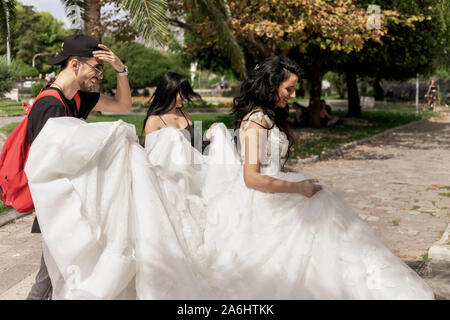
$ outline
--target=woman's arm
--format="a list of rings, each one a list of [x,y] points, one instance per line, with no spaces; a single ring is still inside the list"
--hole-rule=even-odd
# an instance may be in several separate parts
[[[257,124],[252,122],[244,132],[245,147],[244,172],[244,181],[247,187],[257,190],[265,192],[290,193],[299,193],[305,196],[310,197],[320,190],[322,187],[313,183],[319,181],[315,179],[310,179],[298,182],[290,182],[268,176],[260,173],[260,151],[262,147],[261,144],[267,136],[267,131]],[[268,124],[262,119],[260,125],[268,127]]]

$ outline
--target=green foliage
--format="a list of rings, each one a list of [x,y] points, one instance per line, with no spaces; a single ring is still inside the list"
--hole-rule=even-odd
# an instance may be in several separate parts
[[[0,56],[0,96],[7,92],[11,90],[13,84],[11,68],[7,65],[6,56]]]
[[[12,122],[14,123],[10,123],[0,128],[0,133],[5,134],[3,135],[7,136],[16,128],[19,123],[17,122]]]
[[[207,108],[209,109],[214,108],[231,108],[231,103],[218,103],[198,102],[193,102],[185,104],[182,106],[187,109],[195,109],[202,108],[200,109]],[[149,108],[150,104],[151,104],[151,100],[149,98],[149,100],[145,102],[140,105],[140,108]]]
[[[63,23],[54,18],[51,14],[44,12],[35,12],[32,6],[23,5],[19,3],[16,7],[15,13],[16,17],[14,21],[11,25],[11,52],[14,60],[19,60],[28,65],[32,65],[33,56],[38,53],[42,53],[55,52],[59,51],[64,37],[74,32],[63,28]],[[35,61],[36,67],[38,73],[49,73],[53,71],[58,71],[58,67],[46,65],[45,62],[52,57],[51,56],[38,56]],[[0,54],[5,53],[5,47],[0,45]]]
[[[323,80],[328,80],[331,84],[332,88],[339,94],[339,98],[344,99],[347,90],[345,76],[344,74],[340,74],[336,72],[329,72],[324,75]]]
[[[46,85],[46,82],[38,82],[34,84],[33,84],[31,89],[33,97],[36,97],[38,95],[42,88],[43,87]]]
[[[10,210],[12,210],[12,208],[4,205],[4,204],[1,200],[0,202],[0,213]]]
[[[120,47],[114,46],[111,48],[116,54],[129,68],[129,73],[128,77],[130,85],[132,89],[139,89],[147,87],[156,86],[160,78],[165,72],[170,71],[177,72],[184,75],[189,76],[189,72],[187,68],[183,63],[180,55],[169,54],[165,54],[153,49],[148,48],[138,43],[132,43],[132,44]],[[115,71],[111,66],[105,63],[105,74],[103,84],[105,90],[111,90],[116,88],[117,82]]]
[[[141,115],[106,115],[91,117],[87,117],[87,122],[91,123],[94,122],[115,121],[122,120],[135,126],[138,137],[141,144],[143,145],[145,140],[145,133],[143,130],[143,122],[146,116],[141,114]],[[193,122],[201,121],[202,125],[202,132],[205,132],[213,123],[218,122],[223,122],[228,128],[232,128],[232,125],[230,116],[226,114],[192,114],[191,118]]]
[[[449,41],[449,13],[450,8],[447,0],[409,0],[401,1],[391,0],[381,2],[381,10],[395,10],[405,16],[422,15],[426,19],[413,21],[408,25],[399,23],[394,20],[387,21],[388,34],[382,37],[380,42],[368,41],[362,51],[358,54],[340,58],[337,65],[338,69],[341,61],[345,64],[351,64],[358,70],[358,74],[392,80],[404,80],[415,77],[417,73],[431,75],[442,60],[449,55],[444,53]],[[361,5],[367,5],[373,1],[360,1]]]
[[[35,68],[30,65],[26,64],[24,61],[20,60],[14,60],[11,64],[13,75],[14,77],[18,78],[31,77],[35,77],[39,75],[39,71]]]
[[[166,0],[123,0],[122,3],[131,13],[133,23],[136,29],[140,31],[143,38],[147,40],[155,40],[161,44],[168,35],[168,29],[166,19]]]
[[[0,0],[0,37],[3,41],[0,41],[0,45],[1,47],[5,46],[6,48],[6,43],[3,46],[3,42],[7,42],[6,41],[8,27],[8,23],[9,23],[9,27],[14,23],[16,18],[16,14],[15,10],[16,2],[15,0]],[[7,11],[9,16],[9,20],[6,19],[7,13]]]
[[[442,68],[438,68],[435,72],[434,75],[436,78],[436,80],[440,80],[449,81],[450,79],[450,70],[447,70]]]
[[[33,7],[18,4],[16,13],[17,17],[15,25],[13,27],[13,33],[12,38],[13,44],[12,49],[14,57],[27,63],[32,64],[32,58],[35,53],[43,51],[44,47],[42,43],[43,38],[40,32],[40,19],[38,14],[33,11]]]
[[[294,145],[294,151],[291,156],[298,159],[305,158],[320,154],[331,150],[350,142],[375,135],[388,129],[406,124],[421,119],[427,119],[440,115],[434,112],[422,112],[418,115],[415,114],[415,105],[405,104],[393,104],[382,107],[370,109],[363,109],[359,125],[355,124],[346,124],[345,118],[343,128],[329,128],[331,127],[294,129],[293,132],[297,131],[304,134],[296,137],[296,142]],[[333,114],[342,118],[346,113],[342,110],[333,110]]]
[[[24,111],[22,107],[22,104],[18,102],[0,102],[0,115],[2,116],[19,115],[23,115]],[[10,134],[3,131],[0,131],[6,134]]]

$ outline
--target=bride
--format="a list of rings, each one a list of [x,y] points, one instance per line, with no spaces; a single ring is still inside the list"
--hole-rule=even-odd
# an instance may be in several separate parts
[[[279,161],[289,152],[290,136],[287,127],[287,101],[294,97],[300,69],[295,62],[283,56],[274,56],[265,60],[253,70],[241,86],[241,93],[234,101],[233,113],[241,147],[242,166],[236,166],[235,175],[227,173],[228,182],[207,199],[204,251],[208,252],[211,275],[210,283],[215,285],[217,298],[226,299],[432,299],[435,295],[425,282],[411,269],[390,251],[374,231],[353,212],[338,193],[324,183],[300,173],[284,173]],[[225,148],[231,148],[232,138],[222,125],[212,129],[211,158],[221,161],[221,157],[213,154],[222,147],[215,145],[217,136]],[[213,174],[206,178],[205,191],[208,187],[208,181],[223,180],[218,169],[225,165],[209,160],[209,170]]]

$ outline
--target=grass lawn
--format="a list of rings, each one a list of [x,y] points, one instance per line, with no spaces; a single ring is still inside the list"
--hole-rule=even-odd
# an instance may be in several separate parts
[[[126,115],[122,116],[118,115],[101,115],[103,116],[88,117],[87,122],[112,121],[116,121],[121,119],[128,123],[134,124],[136,128],[136,133],[138,134],[140,143],[144,145],[145,138],[144,140],[145,135],[143,131],[143,122],[145,118],[145,115]],[[192,114],[191,117],[192,121],[202,121],[202,128],[203,132],[209,128],[212,123],[217,122],[223,122],[227,127],[231,128],[231,121],[228,115],[224,114]]]
[[[0,128],[0,132],[6,136],[8,136],[15,128],[18,124],[18,122],[13,122],[15,123],[10,123]]]
[[[392,104],[387,106],[370,109],[362,109],[362,118],[344,118],[344,125],[342,128],[333,128],[329,127],[323,128],[293,128],[293,134],[296,139],[292,150],[291,148],[291,158],[301,159],[320,154],[330,150],[336,148],[340,145],[371,136],[391,128],[406,124],[421,119],[428,119],[434,116],[439,116],[439,114],[427,111],[416,116],[415,111],[415,105],[401,104]],[[343,117],[345,116],[346,111],[333,111],[333,114]]]
[[[1,200],[0,203],[0,213],[13,209],[10,207],[5,206],[3,202]]]
[[[233,103],[229,102],[218,103],[202,102],[192,102],[190,103],[184,104],[185,109],[186,108],[231,108]],[[139,108],[146,109],[148,108],[150,104],[149,102],[145,102],[145,103],[140,104]]]
[[[26,114],[25,113],[22,108],[22,103],[16,102],[0,102],[0,116],[22,115]]]
[[[439,116],[439,113],[428,112],[420,113],[418,117],[415,114],[415,105],[396,104],[372,109],[363,109],[363,114],[362,118],[344,118],[345,127],[339,128],[291,128],[295,141],[291,155],[292,158],[304,158],[319,154],[335,148],[343,144],[374,135],[390,128],[406,124],[419,119],[427,119],[434,116]],[[139,140],[143,145],[144,141],[144,135],[142,131],[142,126],[145,115],[111,115],[93,116],[88,118],[87,122],[112,121],[122,120],[135,125]],[[191,114],[192,121],[202,121],[202,127],[203,131],[207,130],[213,122],[224,122],[228,129],[232,127],[231,118],[226,114],[211,114]],[[14,129],[17,123],[12,123],[0,128],[0,132],[7,135]],[[332,113],[344,117],[345,111],[335,111]]]

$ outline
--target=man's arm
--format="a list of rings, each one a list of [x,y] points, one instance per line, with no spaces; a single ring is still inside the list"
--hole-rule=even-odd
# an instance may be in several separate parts
[[[117,76],[117,85],[115,97],[111,97],[101,94],[99,99],[96,105],[93,110],[95,111],[118,112],[129,112],[131,109],[131,92],[127,76]]]
[[[132,105],[131,96],[131,92],[127,76],[121,76],[117,75],[117,84],[116,93],[114,97],[109,97],[101,94],[99,99],[96,105],[93,110],[97,111],[116,112],[127,112],[131,110]],[[108,62],[115,70],[117,72],[123,72],[125,67],[121,61],[109,48],[102,44],[99,44],[99,47],[103,49],[103,50],[93,52],[93,56],[100,60]]]

